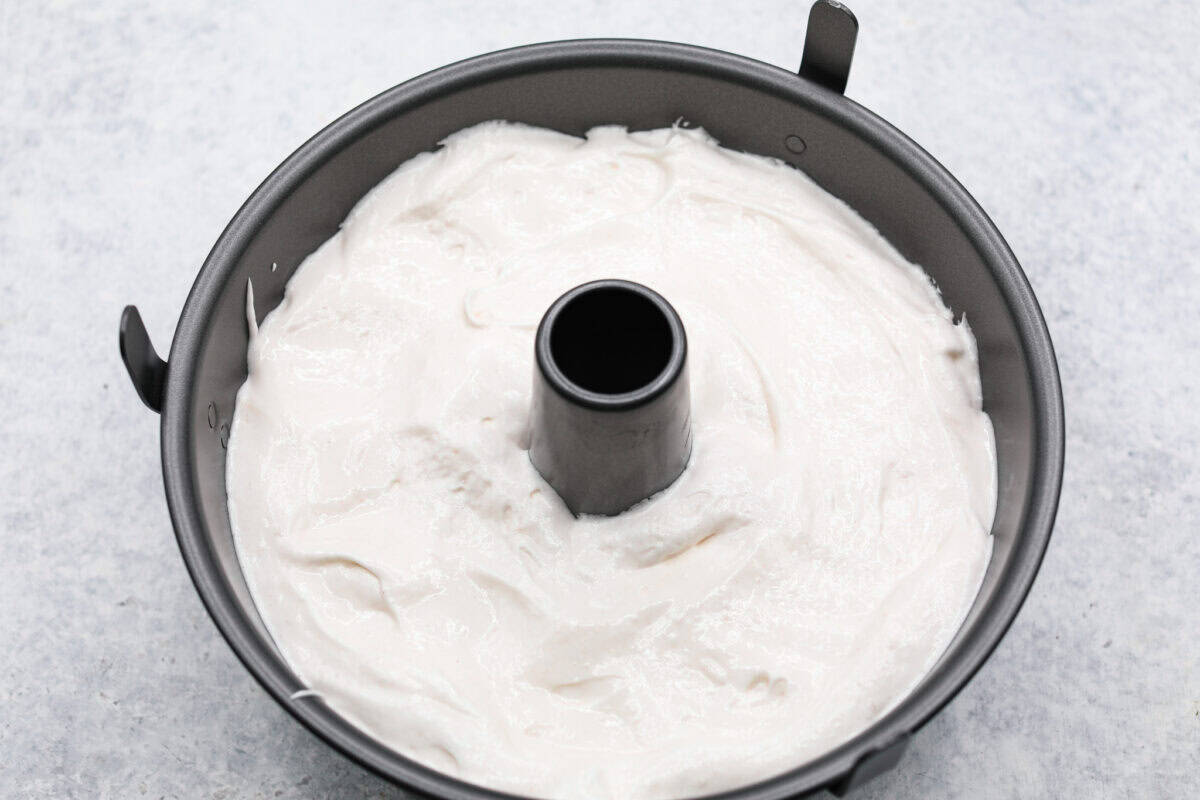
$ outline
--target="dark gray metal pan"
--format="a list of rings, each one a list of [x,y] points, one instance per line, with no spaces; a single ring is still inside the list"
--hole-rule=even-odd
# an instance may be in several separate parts
[[[313,697],[291,698],[301,687],[258,618],[235,554],[226,510],[225,449],[236,390],[246,378],[246,284],[253,278],[255,310],[259,320],[280,302],[285,283],[302,260],[333,234],[357,200],[399,165],[455,131],[485,120],[508,119],[581,135],[594,125],[619,123],[638,130],[667,126],[681,119],[705,127],[725,146],[781,159],[802,170],[873,223],[904,256],[927,269],[955,314],[966,313],[978,342],[985,409],[995,426],[999,481],[993,556],[977,598],[958,635],[939,662],[907,698],[859,736],[794,770],[719,796],[755,800],[800,796],[826,787],[842,793],[897,763],[910,736],[950,701],[987,659],[1013,620],[1035,577],[1051,533],[1063,472],[1064,417],[1055,355],[1039,306],[1015,258],[985,212],[937,161],[888,123],[843,96],[857,25],[846,9],[823,0],[814,5],[800,75],[724,52],[665,42],[618,40],[556,42],[502,51],[444,67],[395,87],[344,115],[307,142],[270,175],[234,216],[202,267],[178,323],[168,362],[157,357],[135,308],[128,306],[121,320],[121,353],[145,404],[161,413],[161,453],[167,501],[185,563],[211,616],[245,666],[278,702],[317,735],[350,758],[411,791],[438,798],[494,798],[506,796],[461,782],[414,763],[367,736]]]

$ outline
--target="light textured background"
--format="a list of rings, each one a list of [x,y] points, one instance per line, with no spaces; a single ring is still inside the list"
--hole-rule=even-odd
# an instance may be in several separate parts
[[[116,355],[120,307],[136,302],[163,353],[193,277],[217,234],[248,193],[294,147],[347,108],[407,77],[472,54],[521,43],[594,34],[689,40],[794,68],[800,58],[806,3],[609,0],[538,2],[184,4],[4,1],[0,8],[0,777],[3,797],[398,797],[400,793],[336,755],[286,716],[250,679],[207,619],[177,554],[160,485],[157,419],[139,405]],[[858,798],[1191,797],[1200,792],[1200,465],[1200,11],[1189,2],[999,2],[850,0],[863,26],[848,93],[910,134],[946,164],[990,212],[1020,258],[1042,302],[1060,357],[1068,420],[1067,472],[1057,530],[1033,593],[1004,643],[967,689],[917,737],[903,765],[858,793]]]

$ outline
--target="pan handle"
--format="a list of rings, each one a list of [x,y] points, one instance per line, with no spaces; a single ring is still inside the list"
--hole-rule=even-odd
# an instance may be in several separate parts
[[[154,412],[161,413],[164,386],[168,364],[160,358],[151,342],[139,312],[135,306],[129,304],[122,312],[119,329],[119,346],[120,354],[136,390],[143,403]]]
[[[861,757],[850,771],[828,788],[830,792],[839,798],[870,780],[892,769],[899,763],[909,744],[911,734],[905,733],[881,748],[876,749]]]
[[[846,6],[832,0],[817,0],[810,10],[804,48],[799,73],[801,77],[840,94],[844,93],[852,61],[858,30],[857,18]]]

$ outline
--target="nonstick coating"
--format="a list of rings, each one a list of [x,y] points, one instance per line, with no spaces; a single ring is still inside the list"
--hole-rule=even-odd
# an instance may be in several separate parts
[[[965,313],[978,340],[985,407],[995,426],[999,480],[992,560],[969,616],[947,653],[908,698],[856,738],[793,771],[722,797],[790,798],[828,786],[843,791],[896,762],[909,736],[945,705],[982,665],[1013,620],[1035,576],[1050,534],[1063,473],[1063,413],[1057,367],[1045,324],[1025,276],[998,231],[965,190],[930,156],[878,117],[838,94],[776,67],[726,53],[677,44],[618,39],[542,44],[486,55],[428,73],[374,98],[330,125],[285,161],[251,196],[220,237],[198,276],[178,323],[163,391],[162,460],[168,505],[186,565],[214,621],[244,664],[282,706],[339,751],[410,790],[441,798],[492,798],[505,796],[451,779],[399,756],[353,727],[313,697],[290,699],[302,686],[277,651],[258,616],[236,558],[226,508],[224,449],[236,391],[246,376],[246,285],[253,279],[255,312],[260,319],[277,305],[297,264],[333,234],[357,200],[398,165],[460,129],[491,118],[518,121],[579,135],[596,125],[618,123],[640,130],[685,122],[703,126],[727,147],[778,158],[795,165],[874,224],[903,255],[925,267],[956,314]]]

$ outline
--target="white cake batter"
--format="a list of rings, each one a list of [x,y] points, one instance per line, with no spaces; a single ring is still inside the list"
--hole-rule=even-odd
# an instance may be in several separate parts
[[[721,149],[700,130],[595,128],[585,140],[523,126],[489,123],[450,136],[441,150],[408,161],[360,202],[337,234],[306,260],[251,344],[249,379],[239,392],[227,460],[230,509],[239,555],[261,614],[290,664],[333,708],[397,751],[473,783],[541,797],[655,798],[714,792],[768,778],[842,743],[902,699],[951,640],[975,595],[988,559],[995,494],[994,445],[981,403],[975,344],[966,324],[955,324],[924,272],[904,260],[857,214],[786,164]],[[619,517],[574,519],[530,464],[525,450],[535,327],[550,302],[573,285],[605,276],[631,279],[658,290],[676,307],[687,329],[695,445],[691,465],[670,489]]]

